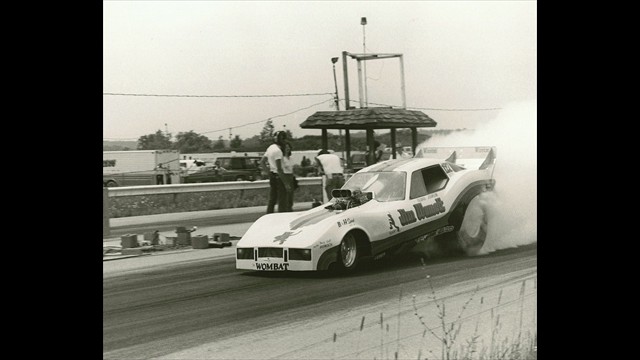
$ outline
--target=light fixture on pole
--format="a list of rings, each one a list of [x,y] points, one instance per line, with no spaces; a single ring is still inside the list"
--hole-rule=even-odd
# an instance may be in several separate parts
[[[335,88],[335,96],[336,110],[339,110],[339,102],[337,85],[336,72],[335,65],[339,58],[337,57],[336,57],[331,58],[331,59],[333,66],[333,72]]]
[[[363,59],[364,63],[364,93],[365,107],[368,108],[367,84],[366,60],[367,59]],[[363,55],[366,55],[365,34],[365,25],[367,24],[367,20],[366,17],[361,17],[361,24],[363,27]]]

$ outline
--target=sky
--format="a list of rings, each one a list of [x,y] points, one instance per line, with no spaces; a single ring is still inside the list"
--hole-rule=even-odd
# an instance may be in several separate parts
[[[334,96],[337,87],[340,110],[345,110],[345,93],[342,52],[356,53],[403,54],[406,109],[422,111],[437,122],[435,129],[477,129],[496,118],[501,110],[513,104],[537,100],[537,1],[103,1],[103,140],[133,140],[160,130],[175,134],[192,131],[215,139],[239,136],[242,140],[258,134],[269,118],[277,130],[289,129],[295,137],[320,134],[320,130],[300,128],[300,124],[315,112],[336,110]],[[361,71],[367,75],[362,87],[365,106],[402,106],[402,75],[399,58],[366,61]],[[347,72],[351,105],[360,108],[357,61],[347,57]],[[336,82],[331,61],[332,57],[340,57],[335,66]],[[361,17],[366,17],[367,25],[361,25]]]

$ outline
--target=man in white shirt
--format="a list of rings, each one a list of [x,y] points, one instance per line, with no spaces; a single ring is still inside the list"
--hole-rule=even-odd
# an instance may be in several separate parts
[[[278,206],[278,212],[284,212],[291,211],[288,206],[288,198],[287,193],[292,191],[292,185],[284,175],[283,166],[283,149],[285,148],[286,134],[284,131],[277,131],[274,135],[274,143],[269,146],[262,157],[261,162],[262,175],[269,178],[270,187],[269,198],[267,208],[267,213],[273,213],[277,201]]]
[[[318,152],[318,155],[315,159],[318,166],[320,175],[326,176],[326,184],[324,190],[326,194],[326,198],[330,200],[332,198],[331,194],[331,190],[341,188],[344,184],[344,169],[340,157],[334,154],[329,153],[328,151],[323,149]]]

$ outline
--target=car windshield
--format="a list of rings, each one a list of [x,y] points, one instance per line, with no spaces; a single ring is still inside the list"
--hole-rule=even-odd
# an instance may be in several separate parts
[[[374,199],[381,202],[401,200],[405,199],[405,192],[406,172],[391,171],[389,172],[363,172],[354,174],[344,185],[342,189],[359,190],[363,192],[373,192]]]

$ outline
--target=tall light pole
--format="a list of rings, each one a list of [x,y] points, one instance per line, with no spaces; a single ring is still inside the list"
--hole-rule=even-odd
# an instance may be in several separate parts
[[[366,63],[366,59],[363,59],[364,64],[364,91],[365,107],[368,108],[367,86],[367,80]],[[363,55],[366,55],[365,34],[365,25],[367,24],[367,20],[366,17],[362,17],[361,20],[361,24],[363,27]]]

